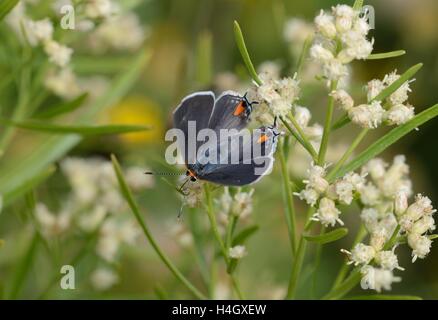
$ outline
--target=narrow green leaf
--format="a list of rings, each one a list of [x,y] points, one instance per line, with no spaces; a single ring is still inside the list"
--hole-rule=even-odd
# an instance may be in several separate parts
[[[385,150],[391,145],[396,142],[411,131],[437,116],[438,114],[438,103],[417,115],[406,123],[393,129],[385,135],[376,141],[349,163],[343,167],[339,170],[334,178],[344,176],[348,172],[353,171],[357,169],[370,160],[378,155]]]
[[[418,63],[410,68],[404,73],[400,76],[400,78],[395,81],[390,85],[381,91],[376,97],[371,100],[373,101],[382,101],[388,97],[393,93],[399,89],[405,82],[410,80],[422,67],[423,65],[422,63]]]
[[[350,297],[346,298],[346,300],[423,300],[422,298],[417,296],[401,295],[393,295],[378,294],[374,295],[366,295]]]
[[[238,233],[234,238],[232,242],[232,246],[237,246],[235,245],[243,244],[245,241],[259,230],[259,226],[258,225],[254,225],[247,228],[246,228]]]
[[[314,36],[312,35],[306,38],[300,55],[297,64],[296,71],[297,75],[300,75],[303,67],[305,63],[310,47],[313,41]]]
[[[350,274],[348,278],[339,285],[332,290],[325,296],[321,299],[326,300],[330,300],[339,299],[346,295],[349,291],[350,291],[360,282],[361,276],[360,269],[356,267]]]
[[[257,73],[250,58],[244,39],[241,29],[237,21],[234,21],[234,31],[236,43],[246,66],[250,75],[255,82],[259,85],[263,84]]]
[[[337,120],[335,122],[332,126],[332,130],[335,130],[340,128],[344,126],[350,122],[350,118],[349,118],[347,113],[345,113]]]
[[[354,5],[353,3],[353,8],[355,11],[359,11],[361,10],[363,6],[363,2],[365,1],[362,0],[355,0]]]
[[[19,0],[2,0],[0,3],[0,21],[2,21],[9,12],[18,4]]]
[[[85,101],[86,101],[88,97],[88,93],[85,93],[80,95],[74,99],[70,101],[65,102],[55,106],[50,107],[46,110],[44,110],[35,115],[36,118],[44,118],[42,119],[52,118],[63,114],[72,112],[82,106]]]
[[[405,50],[397,50],[395,51],[388,52],[382,53],[374,53],[369,55],[366,59],[369,60],[375,60],[392,58],[401,56],[407,53],[406,52]]]
[[[40,239],[38,233],[34,232],[34,234],[31,239],[27,249],[22,259],[19,263],[18,267],[15,268],[15,273],[11,287],[12,287],[8,298],[12,300],[16,299],[19,294],[26,279],[32,267],[34,258],[36,254],[37,249]]]
[[[31,120],[17,121],[13,121],[5,119],[0,119],[0,123],[2,123],[6,125],[13,126],[23,129],[42,132],[56,134],[68,134],[91,135],[102,135],[119,134],[149,130],[150,128],[146,126],[136,125],[113,125],[91,126],[83,126],[61,125],[46,123],[42,121]]]
[[[346,228],[339,228],[329,232],[317,235],[304,235],[305,239],[310,242],[314,242],[320,244],[324,244],[336,241],[344,237],[348,234],[348,229]]]
[[[117,159],[114,155],[111,155],[112,164],[119,184],[120,190],[123,196],[127,202],[131,210],[149,242],[160,259],[180,282],[186,286],[192,293],[195,296],[199,299],[203,299],[207,298],[196,288],[190,282],[176,267],[171,261],[164,253],[161,249],[149,230],[149,229],[141,214],[138,206],[127,184],[123,175],[122,170],[119,163]]]
[[[3,200],[4,208],[10,204],[21,197],[28,192],[35,188],[50,177],[56,170],[56,166],[48,166],[50,167],[42,171],[31,179],[23,182],[22,184],[4,194],[3,196]]]
[[[21,159],[17,159],[2,166],[0,170],[0,193],[4,194],[13,190],[27,181],[31,180],[43,170],[66,154],[70,150],[81,141],[81,136],[77,135],[54,135],[46,138],[34,146],[29,146],[29,155]],[[116,104],[129,90],[141,74],[145,66],[150,59],[151,55],[151,51],[147,50],[138,54],[126,68],[125,72],[116,77],[109,87],[107,91],[97,100],[77,119],[77,123],[88,124],[92,122],[98,112],[105,108]]]

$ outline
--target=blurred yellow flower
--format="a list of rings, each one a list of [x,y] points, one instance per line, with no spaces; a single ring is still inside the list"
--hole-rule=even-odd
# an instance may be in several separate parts
[[[159,143],[163,137],[163,125],[160,112],[160,107],[157,103],[146,97],[138,96],[133,96],[125,99],[110,109],[108,115],[110,123],[117,124],[132,124],[147,125],[151,127],[151,129],[147,131],[135,133],[131,133],[120,135],[120,139],[125,143],[130,144]]]

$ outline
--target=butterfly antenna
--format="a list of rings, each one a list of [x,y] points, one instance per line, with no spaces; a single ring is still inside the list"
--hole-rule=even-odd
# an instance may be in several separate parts
[[[181,172],[177,173],[171,172],[148,172],[150,171],[146,172],[143,174],[149,175],[166,176],[179,176],[186,175],[186,173]]]

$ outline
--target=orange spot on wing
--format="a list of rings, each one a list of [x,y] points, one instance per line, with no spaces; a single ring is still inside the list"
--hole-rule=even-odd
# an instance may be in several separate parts
[[[243,101],[241,101],[237,106],[233,114],[234,116],[238,116],[242,114],[245,110],[245,108],[243,104]]]
[[[267,141],[268,140],[268,136],[265,134],[264,134],[260,136],[257,142],[259,144],[261,144]]]
[[[189,170],[188,169],[189,176],[192,177],[196,178],[196,175],[193,171]]]

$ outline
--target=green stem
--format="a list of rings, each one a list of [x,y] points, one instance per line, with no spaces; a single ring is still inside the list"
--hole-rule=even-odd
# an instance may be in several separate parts
[[[201,276],[206,286],[209,288],[209,284],[212,283],[210,277],[207,263],[206,258],[204,254],[202,244],[204,243],[201,231],[199,227],[198,214],[194,208],[189,208],[189,221],[190,229],[192,233],[194,240],[194,250],[193,250],[199,266]]]
[[[287,224],[290,241],[291,248],[292,252],[292,256],[295,256],[297,248],[296,245],[296,216],[294,208],[294,201],[291,187],[290,186],[289,174],[285,157],[284,150],[281,146],[279,154],[280,154],[280,161],[282,174],[283,182],[284,195],[286,203],[286,216],[285,214]]]
[[[360,268],[358,267],[353,270],[350,274],[348,278],[344,281],[322,298],[324,300],[329,300],[340,299],[344,296],[350,291],[359,283],[361,279],[361,275]]]
[[[78,252],[68,264],[69,265],[76,267],[81,261],[88,253],[92,252],[97,240],[99,234],[100,226],[104,223],[102,222],[93,232],[86,237],[85,243]],[[37,298],[37,300],[41,300],[47,298],[51,290],[54,286],[60,280],[63,275],[58,272],[56,272],[54,277],[50,280],[47,286]]]
[[[306,149],[309,151],[312,158],[317,159],[318,157],[317,153],[308,139],[306,135],[299,124],[296,120],[294,116],[290,113],[289,116],[289,118],[292,123],[305,144]]]
[[[319,165],[323,165],[325,160],[325,156],[327,151],[328,143],[329,136],[331,131],[331,125],[334,109],[334,98],[330,95],[329,95],[327,111],[324,129],[320,148],[318,156],[318,163]],[[330,90],[330,92],[336,90],[337,86],[337,81],[331,81]]]
[[[308,145],[298,133],[294,131],[287,121],[281,117],[280,116],[280,120],[284,125],[292,136],[307,150],[312,157],[314,161],[317,161],[317,158],[316,151],[314,151],[313,146],[312,147],[309,143]],[[313,153],[312,150],[313,149]],[[313,155],[314,153],[314,157]]]
[[[9,297],[10,300],[16,299],[21,290],[24,281],[32,266],[32,261],[35,255],[36,251],[39,241],[39,236],[37,232],[35,232],[31,239],[31,241],[22,261],[19,265],[13,282],[11,291]]]
[[[330,171],[326,178],[330,182],[336,175],[345,162],[349,159],[352,154],[357,147],[367,134],[369,131],[369,129],[365,128],[359,134],[352,143],[342,157],[337,163],[334,168]]]
[[[236,214],[231,214],[231,218],[227,226],[226,239],[225,246],[227,250],[231,247],[233,234],[238,220],[238,216],[234,215]]]
[[[213,205],[211,193],[208,184],[204,184],[204,189],[206,197],[207,207],[207,213],[212,229],[214,235],[219,245],[222,256],[223,255],[225,263],[227,267],[227,270],[229,270],[230,263],[230,259],[229,259],[227,250],[220,234],[217,223],[216,218],[213,211]],[[244,299],[237,280],[232,272],[228,272],[230,277],[235,291],[239,299]]]
[[[388,250],[390,249],[396,244],[401,227],[402,226],[398,225],[397,226],[394,231],[391,237],[386,243],[384,246],[383,250]]]
[[[342,265],[332,286],[332,290],[333,290],[342,283],[342,282],[345,278],[351,266],[347,264],[346,260]],[[361,224],[355,238],[351,247],[353,248],[357,244],[363,241],[367,234],[367,231],[363,224]]]
[[[229,262],[228,253],[227,253],[225,245],[219,232],[218,226],[217,223],[216,218],[213,211],[213,203],[211,194],[208,183],[204,185],[204,190],[206,198],[207,206],[207,213],[211,226],[214,236],[216,240],[219,245],[220,250],[223,257],[227,266],[228,266]]]
[[[319,268],[321,260],[323,245],[321,244],[317,244],[316,247],[315,259],[314,264],[312,280],[312,292],[314,296],[316,296],[317,278]],[[324,234],[326,228],[324,227],[326,226],[322,226],[320,232],[322,234]]]
[[[302,50],[297,64],[296,71],[297,75],[301,75],[300,74],[304,65],[305,59],[307,55],[311,44],[313,40],[313,35],[307,37],[303,45],[303,49]]]
[[[178,269],[163,252],[157,243],[149,230],[149,229],[142,217],[140,211],[124,178],[119,164],[115,156],[111,155],[113,165],[120,187],[122,193],[129,205],[143,232],[151,245],[159,257],[172,273],[182,284],[186,286],[189,291],[195,296],[199,299],[206,299],[206,296],[197,289]]]
[[[234,274],[230,274],[230,275],[234,290],[235,291],[237,296],[239,300],[243,300],[245,299],[240,288],[240,286]]]
[[[291,272],[286,299],[294,299],[295,297],[297,287],[306,251],[307,243],[303,235],[313,226],[313,221],[309,220],[314,212],[315,208],[309,206],[306,216],[306,221],[308,221],[303,232],[302,232],[299,243],[293,266],[292,267]]]

